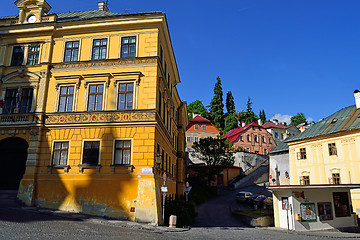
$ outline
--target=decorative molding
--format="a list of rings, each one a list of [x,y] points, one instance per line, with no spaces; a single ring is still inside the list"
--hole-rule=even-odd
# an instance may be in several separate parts
[[[156,121],[156,110],[143,110],[139,111],[133,110],[126,110],[122,111],[112,111],[90,112],[73,112],[57,113],[47,114],[46,116],[45,125],[62,124],[83,124],[104,123],[108,123],[141,122]]]
[[[23,77],[28,76],[34,79],[33,81],[34,81],[38,82],[41,78],[41,76],[35,73],[27,71],[22,67],[21,67],[16,71],[12,72],[3,76],[1,80],[2,80],[3,83],[8,83],[9,80],[16,77],[25,78]],[[18,80],[16,81],[10,83],[29,82],[28,80],[27,80]],[[31,79],[30,82],[32,82]]]
[[[84,62],[78,62],[56,63],[52,65],[52,71],[58,71],[67,70],[72,71],[81,69],[98,68],[104,67],[106,68],[113,67],[117,67],[123,65],[132,65],[141,64],[139,65],[148,64],[152,64],[157,63],[157,58],[155,57],[146,57],[144,58],[131,58],[105,60],[95,60]]]

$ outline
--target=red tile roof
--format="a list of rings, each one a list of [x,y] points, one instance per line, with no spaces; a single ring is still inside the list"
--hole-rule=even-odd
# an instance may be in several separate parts
[[[247,124],[246,126],[237,128],[231,130],[222,137],[223,141],[225,139],[229,139],[230,142],[233,142],[238,138],[239,134],[243,132],[252,126],[261,127],[263,126],[259,125],[258,124],[253,122],[254,123]]]
[[[292,126],[285,126],[281,124],[276,124],[272,122],[267,122],[261,126],[266,129],[271,128],[286,129],[290,128]]]
[[[197,115],[197,116],[193,118],[190,122],[197,123],[211,123],[211,121],[199,115]]]

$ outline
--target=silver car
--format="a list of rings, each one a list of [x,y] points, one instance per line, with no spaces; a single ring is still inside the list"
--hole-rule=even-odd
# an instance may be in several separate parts
[[[237,196],[235,197],[237,202],[246,202],[249,197],[253,195],[251,192],[239,192],[235,195]]]

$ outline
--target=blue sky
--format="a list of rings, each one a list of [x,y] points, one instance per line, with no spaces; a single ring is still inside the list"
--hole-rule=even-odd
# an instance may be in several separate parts
[[[254,112],[258,114],[264,108],[268,119],[277,114],[280,121],[301,111],[307,117],[316,121],[329,115],[344,107],[354,104],[353,90],[360,88],[360,0],[255,0],[193,1],[143,0],[121,1],[110,0],[110,11],[124,13],[159,11],[166,13],[173,45],[180,74],[181,82],[178,87],[181,98],[189,103],[201,99],[205,106],[209,104],[213,95],[213,88],[218,75],[222,80],[225,100],[227,91],[232,91],[237,110],[246,109],[247,97],[252,99]],[[97,9],[97,0],[48,0],[53,12],[79,11]],[[17,14],[18,11],[12,0],[2,0],[0,16]]]

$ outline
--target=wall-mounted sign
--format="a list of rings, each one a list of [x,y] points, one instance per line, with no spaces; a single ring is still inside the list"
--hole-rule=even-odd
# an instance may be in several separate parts
[[[153,172],[153,168],[142,168],[142,174],[152,174]]]
[[[316,221],[316,215],[315,204],[313,203],[302,203],[304,204],[300,204],[301,221]]]

